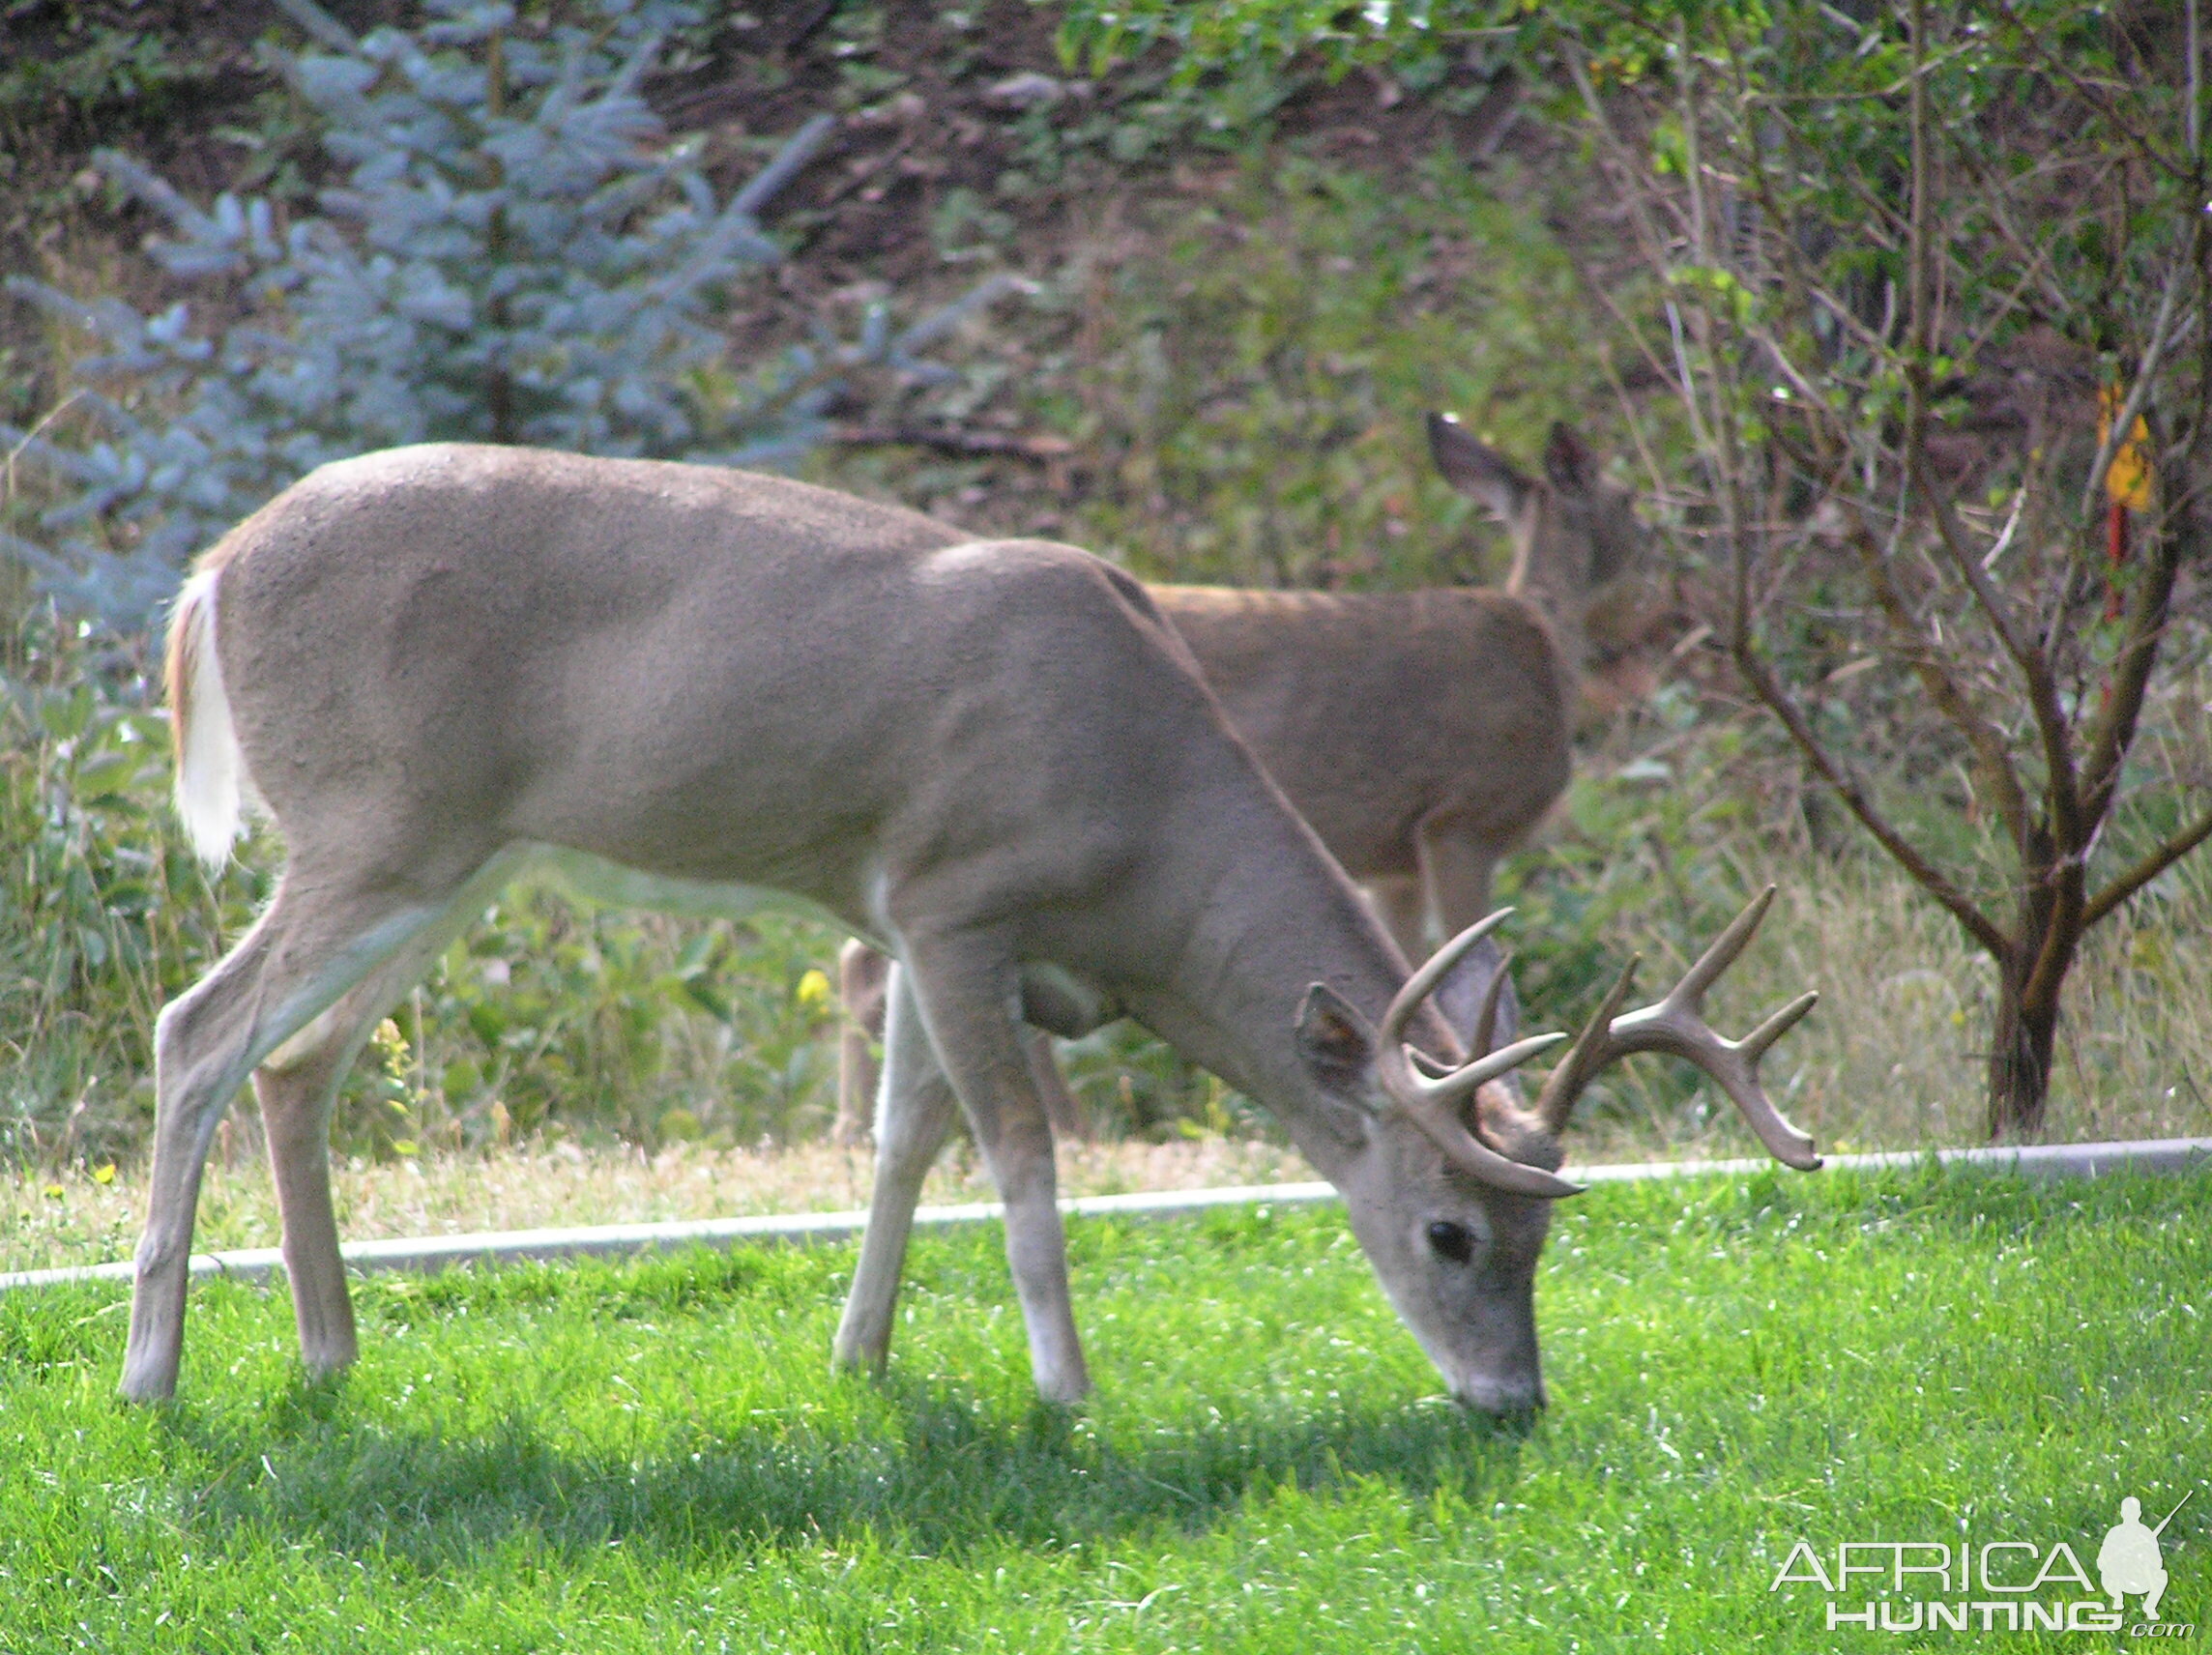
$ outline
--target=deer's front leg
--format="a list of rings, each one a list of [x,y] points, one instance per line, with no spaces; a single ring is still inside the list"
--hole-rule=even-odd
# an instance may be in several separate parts
[[[1017,1022],[1018,983],[1011,955],[1002,942],[986,932],[908,936],[902,971],[938,1060],[970,1119],[1005,1210],[1007,1256],[1025,1321],[1036,1388],[1049,1401],[1073,1404],[1091,1388],[1069,1300],[1063,1232],[1057,1203],[1052,1133],[1025,1051],[1022,1026]]]
[[[1418,877],[1391,876],[1366,880],[1365,888],[1375,911],[1401,948],[1410,964],[1417,964],[1433,951],[1435,944],[1430,936],[1426,893]]]
[[[1463,819],[1443,818],[1423,821],[1416,837],[1422,907],[1439,939],[1452,939],[1489,912],[1491,882],[1499,849],[1482,838]],[[1494,941],[1486,939],[1446,977],[1437,993],[1436,1004],[1465,1042],[1470,1038],[1493,977],[1506,966],[1503,952]],[[1520,1023],[1518,1002],[1509,974],[1500,992],[1494,1038],[1497,1045],[1510,1044],[1517,1038]],[[1408,948],[1409,963],[1419,964],[1435,950],[1426,944],[1417,951]],[[1518,1079],[1504,1077],[1508,1089],[1518,1092]]]
[[[896,1298],[915,1211],[923,1181],[951,1126],[958,1103],[930,1045],[902,971],[893,966],[887,993],[885,1031],[886,1055],[877,1118],[875,1173],[869,1213],[853,1283],[833,1346],[833,1366],[881,1372],[887,1362]]]

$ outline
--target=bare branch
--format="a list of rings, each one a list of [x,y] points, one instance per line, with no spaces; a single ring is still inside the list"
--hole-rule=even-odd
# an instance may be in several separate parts
[[[1732,652],[1738,668],[1759,698],[1778,719],[1814,769],[1891,857],[1992,955],[2002,958],[2013,946],[2012,939],[1917,849],[1876,808],[1865,786],[1843,763],[1830,754],[1814,734],[1802,711],[1774,677],[1746,637],[1737,638]]]
[[[2100,921],[2179,859],[2212,835],[2212,809],[2174,834],[2128,870],[2116,877],[2083,906],[2080,925],[2084,930]]]
[[[2202,159],[2200,97],[2201,47],[2198,0],[2185,0],[2185,49],[2187,57],[2186,78],[2185,137],[2188,154],[2193,166],[2200,166]]]
[[[2021,635],[2013,614],[1979,558],[1973,557],[1946,488],[1929,473],[1925,460],[1924,371],[1916,366],[1911,377],[1912,413],[1907,435],[1907,475],[1915,493],[1928,505],[1940,543],[2023,676],[2046,759],[2046,793],[2062,852],[2077,858],[2087,846],[2072,743],[2072,728],[2058,698],[2056,679],[2046,653]]]
[[[1632,180],[1641,172],[1615,129],[1589,77],[1586,61],[1576,44],[1567,42],[1562,51],[1570,73],[1594,130],[1617,170]],[[1665,242],[1653,222],[1640,191],[1631,189],[1624,191],[1630,218],[1648,269],[1664,271],[1670,262],[1665,254]]]
[[[2045,753],[2050,814],[2065,856],[2077,859],[2085,848],[2069,725],[2059,700],[2050,659],[2021,632],[2016,618],[1978,559],[1971,555],[1948,492],[1926,467],[1929,377],[1938,327],[1931,173],[1935,162],[1923,76],[1916,73],[1926,51],[1927,0],[1913,0],[1910,15],[1911,46],[1915,67],[1910,110],[1912,225],[1908,272],[1912,305],[1906,382],[1909,396],[1905,454],[1908,486],[1928,507],[1942,546],[2023,676]]]
[[[1929,176],[1933,162],[1926,103],[1927,0],[1911,0],[1908,22],[1911,68],[1908,106],[1910,150],[1909,217],[1907,267],[1911,310],[1908,338],[1910,350],[1924,364],[1936,335],[1934,258],[1931,251],[1930,218],[1933,191]]]
[[[1955,725],[1975,754],[1977,766],[2017,848],[2026,846],[2029,823],[2026,799],[2004,737],[1974,705],[1970,697],[1916,625],[1912,612],[1897,589],[1885,554],[1860,503],[1854,501],[1848,517],[1850,537],[1894,643],[1941,712]]]
[[[2145,131],[2128,119],[2108,89],[2079,74],[2063,57],[2050,49],[2044,31],[2022,19],[2008,0],[1994,0],[1996,12],[2012,26],[2023,50],[2033,56],[2048,74],[2069,86],[2081,101],[2094,108],[2100,116],[2125,134],[2139,155],[2171,177],[2187,181],[2193,177],[2192,166],[2182,164]]]
[[[2132,746],[2148,685],[2168,627],[2171,597],[2181,562],[2182,537],[2169,527],[2153,537],[2158,550],[2127,616],[2125,639],[2114,664],[2107,700],[2088,733],[2083,809],[2091,824],[2101,823],[2111,807],[2127,753]]]
[[[828,434],[830,441],[843,447],[917,447],[955,455],[998,455],[1041,462],[1060,460],[1074,451],[1076,446],[1067,439],[1051,434],[1039,435],[918,424],[856,423],[833,426]]]
[[[1994,172],[1970,146],[1962,146],[1960,160],[1974,178],[1980,200],[1985,204],[1992,224],[2025,271],[2022,281],[2037,285],[2046,303],[2061,313],[2070,303],[2053,270],[2049,247],[2043,240],[2024,235],[2017,226],[2007,201],[2009,180]]]

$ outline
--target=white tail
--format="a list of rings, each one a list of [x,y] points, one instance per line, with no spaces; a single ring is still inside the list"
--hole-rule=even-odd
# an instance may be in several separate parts
[[[165,678],[172,723],[175,768],[174,805],[199,858],[211,869],[221,865],[242,829],[245,799],[250,788],[235,729],[216,642],[216,590],[222,568],[218,562],[194,572],[182,589],[171,612],[165,662]]]

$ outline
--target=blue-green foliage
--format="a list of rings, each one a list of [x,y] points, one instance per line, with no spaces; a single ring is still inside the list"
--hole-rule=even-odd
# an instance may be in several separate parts
[[[320,215],[289,218],[272,200],[222,195],[205,212],[127,155],[102,152],[102,171],[166,220],[173,234],[149,248],[169,274],[206,293],[222,324],[211,329],[184,299],[150,316],[110,299],[85,303],[22,277],[9,288],[103,339],[106,353],[80,363],[76,405],[46,433],[0,432],[59,474],[65,496],[40,518],[48,545],[8,542],[66,602],[124,630],[141,626],[173,590],[185,559],[314,465],[358,451],[425,439],[547,445],[597,453],[761,463],[795,457],[815,440],[840,375],[868,363],[927,382],[952,373],[915,355],[1003,288],[996,282],[902,334],[879,306],[857,342],[798,349],[745,375],[725,366],[717,319],[730,288],[781,257],[756,215],[818,150],[833,123],[825,115],[805,125],[742,190],[721,203],[702,172],[699,143],[669,139],[638,89],[669,31],[699,19],[688,0],[589,0],[543,33],[516,28],[513,6],[485,0],[427,0],[420,27],[380,29],[358,41],[305,0],[283,2],[320,47],[276,60],[322,127],[321,143],[346,182],[320,194]]]

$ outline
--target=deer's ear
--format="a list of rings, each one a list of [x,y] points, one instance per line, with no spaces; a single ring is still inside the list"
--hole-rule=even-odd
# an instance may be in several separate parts
[[[1299,1054],[1321,1079],[1340,1086],[1357,1077],[1373,1062],[1376,1042],[1370,1026],[1351,1004],[1324,984],[1317,982],[1310,985],[1298,1011],[1295,1032]]]
[[[1555,421],[1550,430],[1544,454],[1546,476],[1555,487],[1563,494],[1587,494],[1596,479],[1597,469],[1592,455],[1581,437],[1563,421]]]
[[[1483,504],[1495,516],[1509,524],[1519,520],[1533,486],[1504,456],[1470,435],[1453,414],[1433,412],[1428,416],[1427,426],[1432,455],[1441,476],[1455,488]]]

